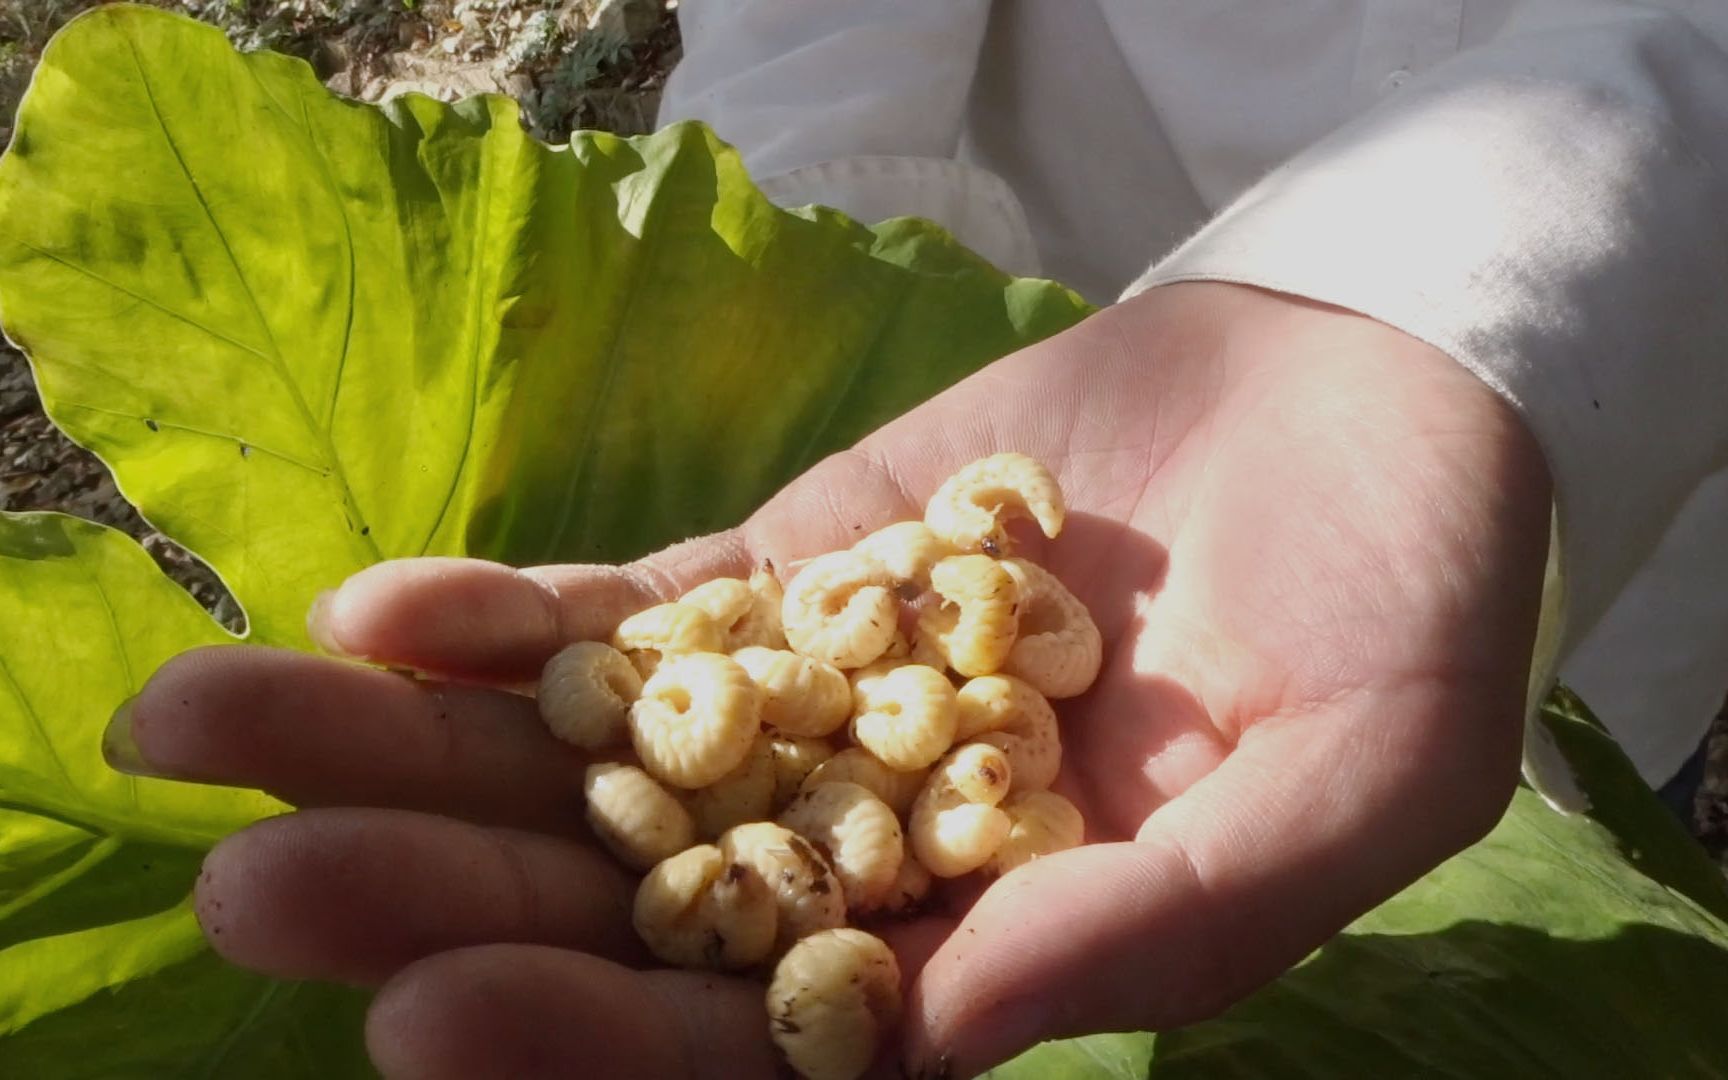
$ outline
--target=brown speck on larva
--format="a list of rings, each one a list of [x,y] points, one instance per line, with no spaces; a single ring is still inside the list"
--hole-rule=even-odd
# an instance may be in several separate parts
[[[777,965],[766,998],[771,1021],[770,1034],[790,1065],[809,1080],[854,1080],[865,1072],[876,1055],[882,1036],[896,1025],[901,1011],[899,966],[891,950],[881,940],[858,929],[838,928],[813,934],[796,944]]]
[[[961,468],[938,488],[927,504],[924,521],[932,533],[963,552],[983,551],[996,557],[1006,553],[1008,537],[1004,527],[1009,518],[1033,518],[1046,538],[1054,539],[1060,532],[1065,516],[1065,504],[1059,485],[1046,467],[1023,453],[1003,452],[980,459]],[[984,544],[991,544],[996,551],[986,551]]]
[[[792,832],[770,821],[737,826],[723,834],[717,842],[726,856],[745,863],[770,881],[780,916],[773,949],[776,956],[804,936],[817,931],[842,926],[846,915],[843,896],[829,867]]]
[[[908,835],[913,854],[935,877],[959,877],[984,865],[1008,835],[1012,821],[996,806],[1007,794],[1011,781],[1011,768],[1005,753],[995,746],[976,742],[964,744],[940,761],[913,805],[909,821]]]

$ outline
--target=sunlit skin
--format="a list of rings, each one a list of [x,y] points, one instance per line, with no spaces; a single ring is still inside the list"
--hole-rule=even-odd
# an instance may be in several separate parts
[[[1022,450],[1053,468],[1069,500],[1068,525],[1054,542],[1023,532],[1020,551],[1050,567],[1093,611],[1106,641],[1103,674],[1086,696],[1058,703],[1065,755],[1058,786],[1086,815],[1089,845],[1023,866],[984,891],[948,897],[947,910],[888,930],[908,977],[907,1022],[881,1067],[969,1075],[1050,1036],[1167,1027],[1207,1017],[1277,975],[1352,919],[1484,833],[1503,811],[1516,779],[1521,717],[1548,533],[1550,486],[1538,447],[1503,401],[1439,351],[1353,313],[1240,286],[1189,283],[1154,290],[992,366],[803,475],[738,530],[685,543],[627,568],[551,567],[522,571],[454,559],[389,562],[356,575],[316,610],[315,633],[332,651],[464,682],[417,681],[345,660],[244,648],[207,649],[167,664],[132,707],[133,765],[194,780],[260,786],[308,809],[241,831],[210,854],[196,900],[208,937],[225,957],[263,972],[382,986],[367,1024],[370,1054],[387,1075],[425,1078],[539,1075],[772,1076],[759,982],[652,969],[628,930],[631,879],[580,835],[582,757],[544,734],[526,698],[478,685],[523,683],[562,642],[604,636],[620,617],[717,575],[742,575],[766,559],[783,569],[921,510],[922,501],[957,467],[997,450]]]

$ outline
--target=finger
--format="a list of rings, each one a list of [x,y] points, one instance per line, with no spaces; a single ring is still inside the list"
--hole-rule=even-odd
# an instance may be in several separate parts
[[[571,641],[605,639],[622,618],[718,576],[744,576],[766,563],[786,580],[798,560],[848,546],[869,529],[921,514],[922,501],[939,480],[934,457],[915,453],[909,480],[882,456],[852,450],[824,460],[793,483],[741,527],[684,542],[623,566],[565,565],[518,569],[474,559],[428,558],[393,560],[364,569],[318,599],[308,617],[309,633],[327,652],[460,680],[509,684],[536,680],[547,658]]]
[[[715,577],[747,574],[754,563],[734,532],[696,539],[625,566],[580,565],[519,569],[475,559],[423,558],[387,561],[361,571],[318,599],[308,617],[309,633],[329,653],[465,680],[508,684],[536,681],[547,658],[571,641],[604,639],[625,616],[676,596],[697,583]]]
[[[777,1076],[777,1054],[769,1038],[763,985],[740,978],[679,971],[636,971],[593,956],[528,945],[498,944],[446,953],[420,961],[400,973],[379,992],[367,1016],[366,1039],[372,1060],[386,1078],[470,1080],[584,1076],[627,1078],[732,1078]]]
[[[909,1017],[907,1059],[921,1069],[946,1060],[958,1075],[971,1075],[1047,1039],[1102,1031],[1161,1030],[1207,1018],[1276,977],[1357,917],[1487,831],[1502,811],[1516,780],[1518,717],[1491,704],[1517,695],[1452,701],[1458,712],[1441,717],[1420,689],[1337,703],[1325,715],[1257,725],[1219,768],[1148,818],[1135,842],[1091,845],[1043,858],[1009,874],[989,889],[922,973]],[[1420,716],[1399,735],[1391,717]]]
[[[565,1076],[723,1078],[785,1075],[769,1036],[764,982],[713,974],[663,970],[638,971],[594,956],[535,946],[491,945],[440,954],[413,964],[390,981],[376,997],[367,1022],[367,1045],[374,1062],[386,1077],[460,1078]],[[907,979],[954,926],[948,920],[916,919],[877,929],[895,950]],[[893,1045],[885,1041],[875,1076],[899,1075],[890,1063]]]
[[[284,979],[316,978],[365,985],[376,985],[410,962],[443,950],[494,941],[533,942],[585,950],[636,963],[644,956],[630,925],[635,882],[605,854],[572,841],[400,811],[330,809],[306,811],[261,822],[223,840],[207,857],[195,891],[195,910],[208,940],[219,953],[236,964]]]
[[[166,663],[116,717],[103,741],[106,755],[121,770],[193,781],[262,788],[294,804],[396,807],[447,814],[481,822],[565,832],[584,831],[581,793],[584,761],[578,753],[549,734],[530,699],[497,691],[417,681],[403,676],[285,650],[223,646],[190,651]]]

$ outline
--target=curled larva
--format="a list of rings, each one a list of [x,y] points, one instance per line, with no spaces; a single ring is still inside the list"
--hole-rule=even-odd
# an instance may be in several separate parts
[[[772,822],[758,822],[735,826],[720,837],[718,843],[728,862],[738,862],[751,866],[768,882],[780,913],[774,947],[777,953],[808,933],[844,925],[846,914],[843,892],[829,863],[810,843],[787,828]]]
[[[732,655],[762,691],[762,724],[781,731],[801,736],[826,736],[841,727],[851,714],[852,692],[845,674],[831,664],[790,651],[747,646]]]
[[[587,767],[584,785],[587,818],[599,839],[621,862],[635,870],[644,871],[696,844],[696,828],[689,813],[680,802],[644,771],[631,765],[601,761]]]
[[[1000,562],[986,555],[960,555],[941,559],[931,571],[931,588],[943,602],[926,608],[919,618],[918,640],[929,640],[955,671],[968,678],[1000,671],[1014,643],[1018,625],[1017,614],[1018,588],[1014,577]]]
[[[983,868],[988,875],[998,876],[1039,857],[1078,846],[1084,840],[1084,822],[1080,811],[1064,797],[1049,791],[1035,791],[1011,796],[1001,805],[1011,822],[1009,833]]]
[[[920,769],[936,761],[952,744],[956,721],[956,691],[943,673],[927,666],[907,664],[854,679],[854,718],[850,729],[856,742],[894,770]]]
[[[922,521],[903,521],[879,529],[855,543],[851,550],[869,557],[881,564],[899,582],[920,589],[928,585],[930,570],[938,560],[955,553],[953,547],[938,537]]]
[[[908,851],[902,859],[899,870],[879,910],[888,914],[904,914],[914,911],[928,893],[932,883],[932,874]]]
[[[776,813],[796,795],[809,774],[835,755],[835,749],[826,739],[790,735],[775,731],[770,738],[775,784],[771,803]]]
[[[666,656],[628,713],[633,745],[648,772],[665,783],[685,789],[701,788],[718,780],[744,761],[760,729],[759,691],[744,669],[727,656],[706,653]]]
[[[815,786],[799,794],[778,816],[779,823],[816,845],[827,857],[842,887],[848,911],[855,916],[881,907],[893,887],[904,852],[902,833],[895,812],[869,790],[854,783],[834,782]]]
[[[1004,524],[1010,517],[1025,516],[1033,518],[1046,537],[1054,538],[1061,530],[1066,508],[1059,485],[1045,466],[1024,454],[1008,452],[992,455],[965,466],[943,483],[927,504],[924,521],[935,535],[959,550],[994,555],[1007,553],[1009,543]]]
[[[752,865],[727,859],[717,846],[701,844],[671,857],[654,866],[639,885],[634,902],[633,925],[651,953],[666,963],[685,968],[737,970],[757,964],[770,956],[776,939],[778,908],[774,890]]]
[[[715,838],[734,826],[767,818],[772,812],[775,787],[775,770],[774,753],[771,739],[765,733],[757,736],[740,764],[711,784],[689,793],[686,802],[697,832],[704,839]]]
[[[734,620],[741,618],[750,608],[753,596],[748,582],[740,578],[723,577],[709,580],[693,587],[678,598],[677,602],[702,609],[724,632]]]
[[[585,750],[598,751],[622,745],[628,739],[627,716],[630,705],[639,697],[642,687],[642,676],[621,652],[603,642],[576,642],[557,653],[544,667],[536,696],[541,717],[555,736]]]
[[[904,771],[891,769],[867,750],[857,747],[851,747],[841,750],[812,769],[803,782],[802,789],[808,790],[820,784],[834,782],[849,782],[864,786],[902,817],[907,814],[928,776],[929,770],[925,768]]]
[[[1102,660],[1101,634],[1084,604],[1046,569],[1021,558],[1002,559],[1002,564],[1018,581],[1020,600],[1017,638],[1001,671],[1022,679],[1050,699],[1076,696],[1088,689],[1098,674]]]
[[[957,692],[958,719],[955,742],[974,740],[999,746],[1011,759],[1014,792],[1042,790],[1052,785],[1061,767],[1062,753],[1056,714],[1047,700],[1028,683],[1008,675],[987,675],[969,680]]]
[[[887,649],[877,663],[891,661],[893,666],[903,663],[921,664],[945,672],[948,666],[948,660],[936,643],[927,635],[916,633],[909,638],[903,630],[897,630]]]
[[[806,563],[786,589],[782,606],[782,627],[792,650],[841,668],[861,667],[878,658],[890,643],[897,628],[898,609],[893,590],[894,577],[876,560],[849,550],[820,555]]]
[[[996,804],[1005,797],[1012,781],[1011,765],[1000,748],[979,743],[968,743],[955,750],[938,764],[911,809],[907,833],[913,854],[934,877],[954,878],[983,866],[1007,836],[1012,822]]]
[[[730,627],[727,647],[731,650],[752,646],[780,649],[787,647],[781,620],[784,595],[783,587],[769,565],[765,564],[748,578],[752,594],[751,609]]]
[[[719,624],[702,608],[677,602],[671,602],[653,606],[630,616],[621,622],[614,632],[611,644],[627,656],[644,678],[652,676],[664,656],[703,652],[720,652],[724,641],[724,634]]]
[[[838,928],[807,936],[779,961],[765,996],[771,1036],[791,1067],[808,1080],[855,1080],[869,1068],[885,1035],[896,1026],[901,1011],[900,970],[892,950],[881,940],[859,929]]]
[[[680,597],[678,602],[704,610],[722,631],[721,651],[732,652],[749,646],[783,648],[784,640],[780,624],[780,609],[783,599],[781,586],[771,571],[759,568],[748,580],[733,578],[717,578],[696,586]]]

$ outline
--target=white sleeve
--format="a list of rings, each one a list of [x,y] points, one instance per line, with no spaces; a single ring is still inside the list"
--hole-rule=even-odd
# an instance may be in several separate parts
[[[991,0],[686,0],[678,12],[685,53],[668,79],[657,122],[699,119],[742,153],[745,165],[767,196],[782,207],[820,202],[868,222],[899,216],[921,216],[943,225],[980,254],[1011,273],[1036,274],[1039,264],[1021,206],[1006,184],[992,173],[955,160]]]
[[[1509,27],[1498,40],[1446,62],[1269,174],[1128,289],[1130,293],[1177,280],[1212,279],[1259,285],[1355,309],[1445,350],[1520,411],[1544,450],[1554,479],[1559,595],[1545,597],[1541,683],[1598,621],[1697,486],[1728,463],[1728,115],[1728,55],[1681,18],[1623,4],[1576,4],[1542,9],[1562,12],[1570,25],[1535,22]]]

